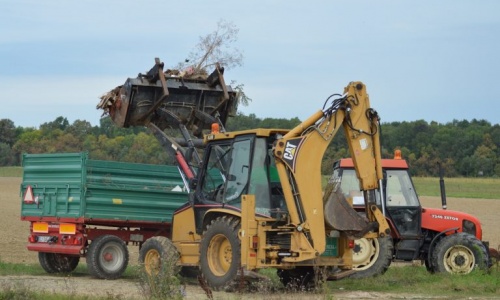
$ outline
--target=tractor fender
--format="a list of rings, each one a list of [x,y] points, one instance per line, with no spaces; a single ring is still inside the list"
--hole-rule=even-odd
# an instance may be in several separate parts
[[[453,227],[455,228],[450,228],[442,231],[435,236],[432,240],[429,246],[429,249],[427,255],[427,261],[430,262],[431,260],[431,256],[434,249],[433,249],[434,247],[441,238],[442,236],[447,235],[447,233],[451,231],[455,231],[455,233],[457,233],[459,228],[457,227]]]

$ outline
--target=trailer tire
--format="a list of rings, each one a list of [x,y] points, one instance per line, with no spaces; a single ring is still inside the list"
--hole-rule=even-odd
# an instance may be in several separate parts
[[[159,274],[166,274],[167,271],[169,275],[176,275],[180,269],[177,263],[179,258],[179,254],[176,248],[168,238],[161,236],[154,236],[156,237],[149,238],[142,246],[139,253],[139,262],[148,276],[155,276]]]
[[[385,237],[381,237],[374,239],[363,238],[355,240],[355,247],[353,251],[353,270],[357,270],[355,274],[350,275],[350,278],[357,278],[355,279],[372,277],[380,275],[386,272],[392,261],[394,247],[391,235]]]
[[[229,286],[236,277],[241,264],[241,242],[238,236],[240,225],[239,219],[226,216],[215,218],[207,227],[202,236],[200,248],[200,269],[203,276],[210,287],[215,290],[219,290]]]
[[[124,241],[118,237],[113,235],[103,235],[93,240],[88,249],[87,255],[86,257],[89,273],[93,276],[100,279],[106,279],[110,280],[119,278],[123,273],[127,267],[129,258],[129,253],[126,245]]]
[[[488,252],[484,245],[473,235],[461,232],[444,237],[438,242],[432,254],[432,270],[437,273],[466,274],[470,273],[473,269],[477,268],[484,269],[488,268]]]
[[[39,262],[43,269],[48,273],[70,273],[78,266],[80,257],[78,256],[74,256],[56,253],[39,252],[38,254]]]

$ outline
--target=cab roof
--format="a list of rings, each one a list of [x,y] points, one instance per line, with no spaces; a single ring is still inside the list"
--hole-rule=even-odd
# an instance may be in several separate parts
[[[218,140],[231,139],[237,136],[245,135],[250,134],[255,134],[256,136],[267,137],[277,134],[285,135],[291,130],[287,129],[274,129],[260,128],[248,130],[238,131],[226,132],[214,133],[206,134],[204,137],[205,142],[213,140]]]
[[[408,165],[405,159],[382,159],[382,168],[385,169],[408,169]],[[342,168],[354,168],[354,164],[352,158],[345,158],[340,160],[340,162],[339,166]]]

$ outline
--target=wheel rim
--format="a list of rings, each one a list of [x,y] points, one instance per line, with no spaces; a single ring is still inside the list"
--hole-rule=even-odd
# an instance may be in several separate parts
[[[379,243],[377,239],[372,239],[363,238],[355,240],[355,245],[353,253],[353,270],[363,270],[368,269],[375,263],[380,251]]]
[[[221,276],[225,275],[228,271],[231,265],[232,259],[232,250],[231,245],[228,239],[223,234],[218,234],[211,239],[208,249],[207,258],[208,265],[213,274],[217,276]]]
[[[445,254],[443,259],[444,265],[447,271],[451,273],[467,274],[471,272],[475,265],[475,258],[473,252],[468,248],[464,246],[454,246],[447,250]]]
[[[150,249],[146,254],[144,260],[145,268],[146,272],[150,275],[155,275],[159,273],[160,267],[160,253],[155,249]]]
[[[124,254],[119,244],[113,243],[107,243],[100,252],[99,259],[100,266],[108,271],[114,271],[119,270],[122,266],[124,259]]]

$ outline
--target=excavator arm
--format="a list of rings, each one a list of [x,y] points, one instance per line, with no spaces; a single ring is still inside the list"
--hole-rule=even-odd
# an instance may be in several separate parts
[[[340,213],[335,205],[336,211],[325,210],[322,193],[321,161],[328,146],[340,128],[343,128],[360,183],[360,189],[367,192],[367,203],[375,202],[370,191],[377,189],[382,178],[381,159],[379,136],[379,125],[377,113],[371,108],[365,85],[360,82],[352,82],[344,89],[344,95],[334,100],[330,106],[319,111],[283,136],[275,145],[274,153],[287,205],[291,223],[305,238],[299,235],[292,239],[292,246],[297,245],[302,253],[313,258],[325,251],[326,243],[327,229],[340,230],[332,224],[328,224],[329,215]],[[370,206],[369,222],[362,228],[357,228],[357,232],[366,232],[373,229],[368,224],[377,223],[379,232],[386,232],[388,226],[382,214],[375,212],[378,208]],[[309,242],[310,251],[304,251],[304,239]],[[293,239],[301,239],[294,244]]]

